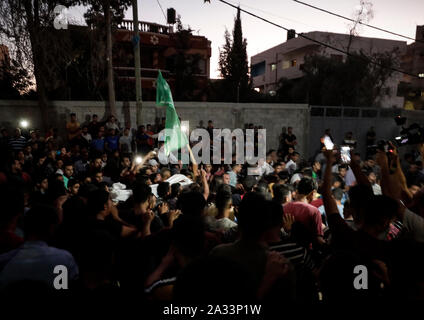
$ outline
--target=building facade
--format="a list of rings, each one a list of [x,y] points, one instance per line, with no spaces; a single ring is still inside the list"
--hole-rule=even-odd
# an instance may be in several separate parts
[[[343,60],[346,58],[346,54],[318,44],[302,37],[296,37],[293,31],[289,31],[287,41],[251,57],[251,74],[254,88],[261,93],[274,94],[278,87],[278,82],[281,78],[292,79],[300,78],[303,76],[302,67],[306,56],[314,54],[318,54],[325,55],[334,59]],[[336,48],[346,51],[350,41],[350,52],[357,52],[361,51],[369,56],[375,53],[393,52],[396,51],[400,61],[401,56],[405,54],[407,45],[405,41],[398,41],[385,39],[361,37],[353,37],[351,40],[350,35],[315,31],[303,34],[310,38],[330,45]],[[381,105],[388,107],[403,107],[403,97],[397,96],[397,87],[402,78],[402,74],[395,72],[386,84],[387,88],[387,94],[381,100]]]
[[[139,32],[142,88],[144,100],[155,100],[155,82],[159,69],[172,88],[178,90],[176,80],[181,80],[181,73],[190,72],[191,80],[193,84],[192,94],[202,100],[206,100],[206,90],[210,76],[211,42],[205,37],[192,34],[186,30],[181,32],[174,32],[173,26],[167,26],[154,23],[139,21]],[[114,71],[120,84],[126,83],[129,87],[134,88],[135,76],[133,49],[134,35],[133,20],[124,20],[114,34]],[[188,70],[181,70],[188,67]]]

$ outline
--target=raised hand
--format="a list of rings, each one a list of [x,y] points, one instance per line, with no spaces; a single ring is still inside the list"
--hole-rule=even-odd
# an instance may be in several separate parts
[[[295,221],[295,219],[293,215],[291,214],[284,214],[283,217],[283,228],[286,232],[290,232],[292,228],[292,226]]]

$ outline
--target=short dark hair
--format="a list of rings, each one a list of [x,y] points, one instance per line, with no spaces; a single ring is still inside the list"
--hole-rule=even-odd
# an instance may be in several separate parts
[[[299,194],[306,195],[310,194],[313,191],[317,189],[316,183],[315,183],[313,179],[303,177],[299,182],[297,186],[297,191]]]
[[[90,213],[90,214],[95,215],[102,211],[104,209],[104,205],[108,202],[109,198],[109,193],[104,189],[100,188],[91,192],[90,192],[88,196],[87,207]]]
[[[250,192],[245,195],[242,200],[239,208],[238,223],[239,228],[243,235],[248,238],[257,238],[262,235],[267,228],[267,217],[266,210],[264,211],[266,203],[265,197],[255,192]]]
[[[340,188],[335,188],[332,190],[332,194],[335,199],[339,201],[341,201],[343,197],[344,193],[342,189]]]
[[[165,197],[170,190],[170,183],[168,182],[161,182],[158,184],[157,191],[158,196],[162,198]]]
[[[276,202],[281,204],[285,202],[285,199],[291,192],[290,188],[286,185],[282,184],[274,184],[272,188],[274,197],[273,200]]]
[[[183,214],[188,215],[195,217],[199,217],[201,216],[206,205],[206,201],[204,197],[200,192],[194,191],[187,191],[182,193],[178,199],[178,203],[177,204],[178,206],[181,210]]]
[[[51,231],[51,226],[58,224],[59,220],[56,210],[51,206],[44,205],[38,204],[31,208],[26,214],[24,218],[24,230],[26,236],[35,235],[44,239],[49,238]]]
[[[134,203],[140,204],[141,203],[145,203],[148,199],[151,194],[152,194],[150,186],[146,185],[148,184],[140,183],[136,183],[133,189],[133,197]]]

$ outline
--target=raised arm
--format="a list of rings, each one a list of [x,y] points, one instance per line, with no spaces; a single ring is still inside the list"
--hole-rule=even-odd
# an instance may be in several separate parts
[[[203,195],[206,201],[207,199],[208,201],[209,193],[210,193],[209,186],[206,176],[206,171],[203,169],[201,169],[201,174],[203,190]]]
[[[327,216],[335,214],[339,215],[337,204],[335,200],[332,195],[331,189],[332,181],[332,167],[336,162],[335,153],[331,150],[323,151],[327,161],[327,163],[324,175],[322,187],[322,193],[325,210]]]
[[[362,171],[360,166],[358,162],[354,160],[354,156],[351,151],[351,156],[352,162],[351,160],[350,166],[355,176],[357,183],[361,185],[365,185],[370,187],[371,189],[371,184],[366,176]]]

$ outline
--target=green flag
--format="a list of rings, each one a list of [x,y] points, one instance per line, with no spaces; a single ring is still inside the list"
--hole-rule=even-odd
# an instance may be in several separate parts
[[[165,139],[164,138],[165,146],[165,154],[168,156],[171,152],[182,148],[188,145],[188,140],[185,134],[181,131],[180,122],[173,102],[172,95],[169,85],[163,77],[160,70],[158,76],[156,83],[156,106],[165,106],[166,108]]]

